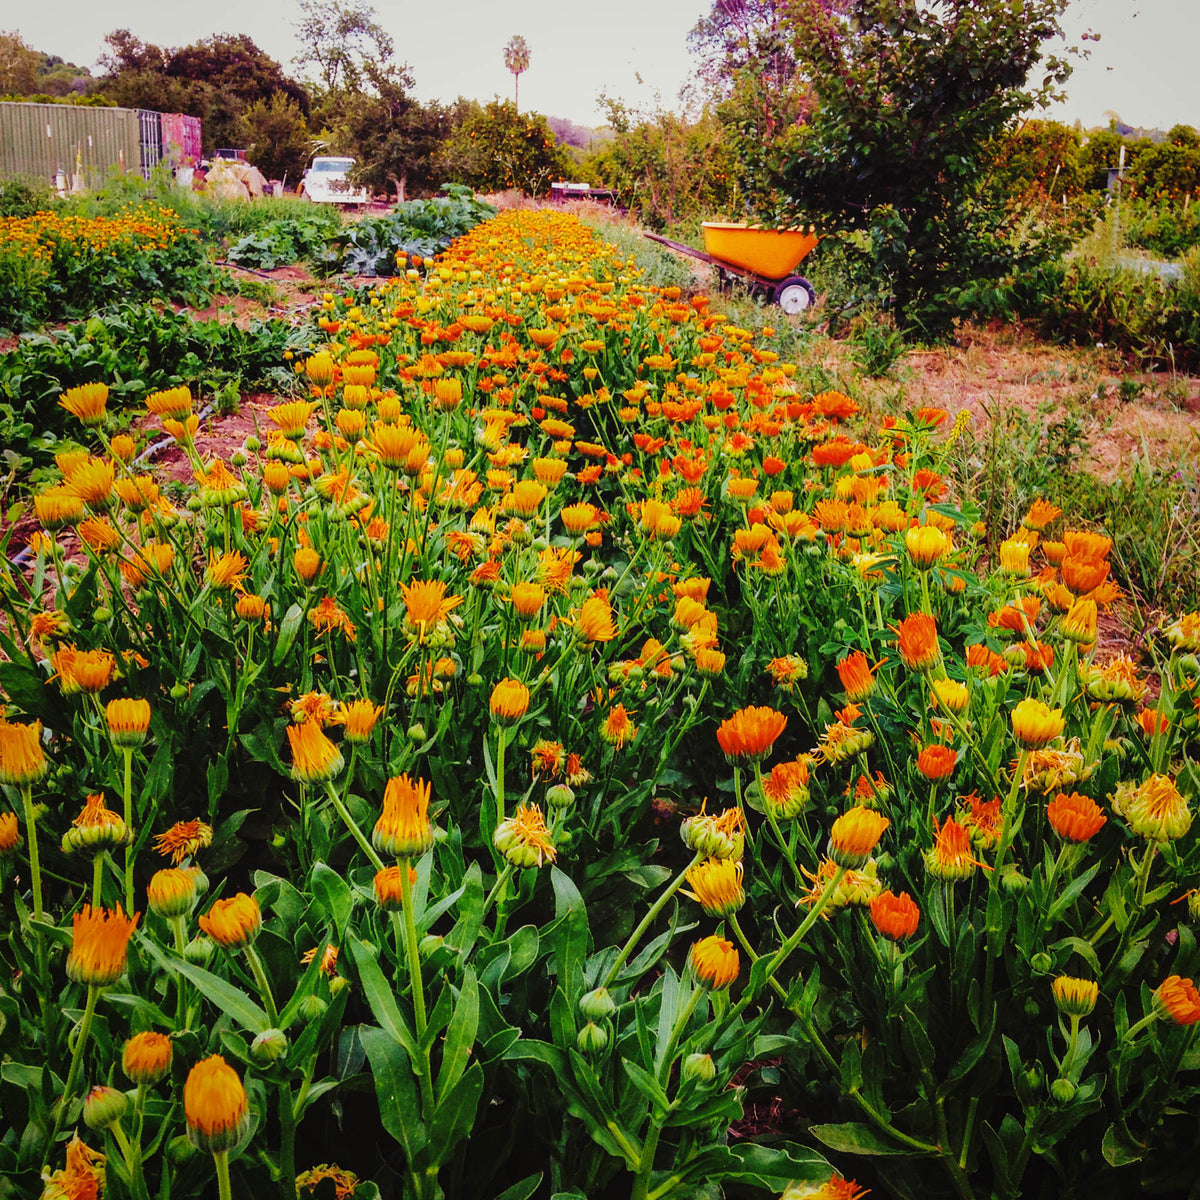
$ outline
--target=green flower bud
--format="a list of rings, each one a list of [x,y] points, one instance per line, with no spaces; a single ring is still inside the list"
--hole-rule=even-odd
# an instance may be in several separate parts
[[[128,1105],[126,1094],[108,1086],[100,1085],[91,1090],[85,1098],[83,1108],[83,1118],[88,1127],[93,1130],[105,1130],[122,1119]]]
[[[1066,1078],[1060,1077],[1054,1080],[1050,1087],[1050,1094],[1057,1103],[1064,1104],[1070,1103],[1076,1094],[1076,1085]]]
[[[1030,966],[1034,973],[1041,974],[1045,974],[1053,969],[1053,961],[1050,955],[1044,951],[1034,954],[1030,961]]]
[[[188,962],[202,967],[209,962],[215,951],[215,944],[207,937],[201,936],[195,938],[184,947],[184,957]]]
[[[607,1019],[616,1011],[616,1004],[606,987],[600,987],[585,994],[579,1001],[579,1009],[582,1015],[590,1021],[599,1021]]]
[[[683,1079],[690,1079],[702,1084],[709,1084],[713,1082],[716,1076],[716,1066],[711,1056],[706,1053],[692,1053],[686,1057],[682,1065],[681,1072]]]
[[[575,800],[575,792],[567,784],[556,784],[546,790],[546,801],[549,806],[556,809],[564,809],[570,806]]]
[[[171,1140],[167,1148],[167,1156],[172,1165],[177,1167],[182,1166],[190,1160],[198,1152],[186,1135],[179,1135]]]
[[[598,1054],[606,1048],[609,1038],[607,1031],[600,1025],[590,1021],[579,1030],[576,1043],[579,1050],[585,1054]]]
[[[299,1007],[300,1016],[304,1021],[309,1022],[319,1020],[324,1014],[327,1009],[327,1003],[322,997],[315,995],[308,995],[301,1003]]]
[[[422,745],[427,739],[427,733],[423,724],[418,722],[413,724],[408,728],[407,733],[408,740],[415,745]]]
[[[255,1062],[263,1066],[270,1065],[283,1057],[288,1049],[288,1040],[286,1035],[282,1030],[275,1028],[270,1028],[258,1034],[254,1039],[251,1046],[251,1055]]]

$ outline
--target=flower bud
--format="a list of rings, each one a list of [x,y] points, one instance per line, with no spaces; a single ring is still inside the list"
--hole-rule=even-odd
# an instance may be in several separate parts
[[[569,807],[575,800],[575,791],[566,784],[557,784],[548,788],[546,792],[546,802],[549,807],[561,810]]]
[[[616,1010],[616,1003],[606,987],[600,987],[585,994],[579,1001],[579,1009],[581,1014],[590,1021],[594,1022],[608,1019]]]
[[[308,995],[301,1003],[299,1007],[300,1016],[304,1021],[309,1022],[319,1020],[324,1014],[327,1009],[327,1003],[322,997],[315,995]]]
[[[692,1053],[685,1058],[681,1068],[682,1079],[691,1080],[703,1085],[710,1084],[716,1079],[716,1066],[710,1054],[706,1053]]]
[[[1052,1083],[1050,1089],[1051,1096],[1057,1103],[1064,1104],[1071,1103],[1076,1093],[1076,1085],[1068,1079],[1059,1076]]]
[[[215,951],[215,943],[209,938],[205,936],[198,936],[189,942],[184,949],[184,959],[193,965],[204,966],[210,961]]]
[[[577,1047],[583,1054],[597,1054],[603,1051],[608,1044],[609,1036],[604,1027],[590,1021],[578,1031],[576,1042]]]
[[[267,1066],[279,1060],[286,1054],[288,1047],[288,1039],[282,1030],[275,1028],[270,1028],[258,1034],[254,1039],[251,1046],[251,1055],[255,1062],[262,1066]]]
[[[105,1130],[122,1119],[128,1105],[126,1094],[108,1086],[100,1085],[93,1088],[85,1098],[83,1108],[83,1118],[86,1125],[93,1130]]]
[[[1094,1010],[1099,994],[1098,982],[1061,975],[1052,980],[1051,986],[1057,1008],[1065,1015],[1073,1017],[1086,1017]]]

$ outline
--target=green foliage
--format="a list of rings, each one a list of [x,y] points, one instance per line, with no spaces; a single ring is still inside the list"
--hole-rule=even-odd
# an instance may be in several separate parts
[[[323,257],[329,242],[341,228],[340,223],[314,217],[310,219],[286,218],[267,222],[247,233],[231,246],[227,254],[228,260],[239,265],[265,270],[305,260],[317,261]]]
[[[985,166],[985,146],[1017,115],[1067,77],[1061,60],[1043,57],[1045,43],[1055,35],[1066,0],[992,0],[948,7],[918,5],[908,0],[867,0],[853,8],[853,18],[816,0],[800,0],[790,8],[794,49],[802,78],[811,86],[815,102],[806,120],[765,130],[743,112],[730,113],[731,136],[748,175],[746,188],[770,220],[798,212],[827,229],[867,228],[880,244],[875,264],[885,275],[899,326],[936,333],[946,328],[948,315],[937,299],[949,287],[971,278],[1003,276],[1011,267],[1005,240],[997,236],[998,217],[971,203]],[[789,201],[782,211],[772,198],[777,188]],[[1045,79],[1029,80],[1039,67]]]
[[[1164,259],[1179,259],[1200,243],[1200,203],[1185,206],[1176,202],[1150,202],[1136,201],[1122,210],[1120,232],[1126,245],[1144,250]]]
[[[133,408],[151,391],[186,384],[199,396],[216,395],[232,383],[240,387],[289,387],[291,376],[283,362],[284,351],[299,344],[299,334],[279,322],[253,321],[245,328],[217,320],[202,320],[147,304],[124,303],[52,334],[24,335],[14,349],[0,357],[0,437],[9,465],[37,474],[49,466],[64,437],[76,426],[57,401],[64,389],[90,382],[106,382],[110,390],[109,411],[115,415],[114,428],[125,429],[134,415]]]
[[[617,192],[620,204],[634,212],[650,227],[659,231],[683,221],[707,219],[734,211],[739,206],[735,163],[730,149],[722,135],[722,126],[712,111],[706,109],[694,121],[659,108],[649,112],[631,110],[617,100],[607,100],[609,124],[614,128],[614,137],[585,161],[584,171]]]
[[[40,180],[6,179],[0,181],[0,218],[22,218],[31,216],[50,207],[53,194],[48,184]]]
[[[495,191],[514,187],[534,196],[547,194],[551,182],[571,176],[571,162],[565,151],[558,145],[543,115],[531,113],[521,114],[514,103],[495,100],[482,107],[474,106],[443,147],[441,163],[444,174],[482,191]]]
[[[350,225],[330,243],[323,260],[324,264],[352,275],[392,275],[398,272],[398,254],[429,259],[447,247],[451,241],[497,212],[493,207],[475,198],[470,188],[448,183],[442,189],[446,195],[427,200],[407,201],[385,216],[368,218]]]
[[[248,106],[243,117],[246,139],[248,160],[260,170],[267,179],[298,181],[311,155],[311,140],[303,111],[294,99],[282,93],[276,93],[268,99],[258,99]]]

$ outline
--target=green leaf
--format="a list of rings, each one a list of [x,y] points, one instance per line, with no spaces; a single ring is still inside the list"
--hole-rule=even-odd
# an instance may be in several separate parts
[[[479,989],[474,969],[469,966],[465,969],[463,981],[446,1034],[437,1088],[437,1100],[440,1105],[451,1088],[455,1086],[462,1075],[474,1044],[479,1018]]]
[[[911,1155],[913,1151],[890,1140],[870,1126],[856,1121],[837,1124],[812,1125],[808,1132],[830,1148],[843,1153],[865,1155]]]
[[[369,947],[354,935],[346,941],[350,958],[358,971],[359,979],[373,1015],[385,1032],[406,1049],[410,1057],[415,1058],[417,1051],[415,1039],[398,1007],[393,990],[384,976],[376,958]]]
[[[445,1161],[456,1144],[471,1133],[484,1083],[483,1068],[475,1062],[449,1091],[444,1100],[438,1103],[434,1119],[430,1122],[429,1139],[430,1153],[434,1163],[439,1165]]]
[[[555,914],[557,927],[555,951],[555,970],[559,984],[572,1005],[578,997],[582,981],[584,957],[586,953],[589,929],[583,898],[571,879],[556,867],[551,866],[551,880],[556,902]]]
[[[427,1143],[427,1134],[421,1115],[410,1060],[404,1049],[387,1031],[374,1027],[359,1027],[358,1033],[371,1068],[381,1120],[385,1130],[401,1145],[410,1163]]]
[[[177,956],[169,957],[147,935],[137,934],[137,942],[139,949],[149,954],[161,967],[185,977],[194,985],[203,997],[211,1001],[242,1027],[255,1034],[263,1032],[270,1027],[266,1012],[244,992],[227,981]]]
[[[652,1074],[636,1063],[626,1058],[622,1058],[622,1064],[629,1077],[635,1086],[655,1107],[661,1113],[665,1113],[670,1107],[670,1099],[663,1088]]]
[[[322,862],[316,862],[313,867],[309,882],[313,892],[314,898],[328,920],[333,924],[338,942],[343,939],[353,905],[353,896],[349,885],[343,877]]]
[[[303,620],[303,609],[297,604],[291,604],[280,624],[277,640],[272,655],[272,663],[275,667],[281,664],[295,642]]]
[[[540,1184],[544,1173],[538,1172],[511,1186],[494,1198],[494,1200],[529,1200]],[[566,1195],[562,1193],[558,1195]]]
[[[738,1169],[729,1171],[725,1178],[775,1192],[783,1189],[791,1182],[820,1186],[834,1174],[830,1163],[815,1150],[788,1141],[769,1146],[753,1143],[742,1143],[729,1148],[739,1164]]]

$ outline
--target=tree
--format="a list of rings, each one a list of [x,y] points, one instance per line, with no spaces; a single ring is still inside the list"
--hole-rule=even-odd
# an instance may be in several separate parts
[[[309,108],[309,96],[298,82],[287,77],[281,64],[259,49],[252,39],[244,35],[215,35],[169,52],[165,68],[167,77],[207,83],[220,92],[231,94],[247,105],[269,100],[278,95],[287,97],[306,114]]]
[[[41,56],[26,43],[18,32],[0,32],[0,95],[24,95],[37,91],[41,65]]]
[[[514,75],[514,103],[519,112],[519,75],[528,69],[530,62],[530,50],[524,36],[514,35],[504,48],[503,55],[506,69]]]
[[[1071,69],[1062,57],[1045,55],[1047,43],[1062,32],[1058,21],[1070,0],[790,0],[787,12],[798,76],[813,90],[814,106],[798,123],[776,132],[766,143],[743,116],[733,132],[753,192],[762,203],[772,189],[787,202],[768,215],[816,218],[825,230],[861,229],[870,232],[877,271],[887,276],[897,323],[937,333],[950,322],[943,294],[973,278],[1004,275],[1013,265],[1000,233],[1004,217],[974,202],[987,159],[986,147],[1018,114],[1053,96]]]
[[[376,21],[374,8],[364,0],[300,0],[302,18],[297,27],[297,34],[304,50],[295,60],[300,65],[313,64],[319,70],[321,86],[327,94],[361,89],[369,64],[380,66],[387,64],[395,50],[393,40]]]
[[[297,181],[311,156],[311,140],[304,114],[297,102],[283,92],[277,92],[268,100],[257,100],[247,108],[242,119],[246,137],[248,160],[260,169],[267,179],[280,180],[287,178]]]
[[[484,192],[515,187],[533,195],[547,193],[551,182],[567,177],[571,171],[571,163],[565,152],[557,145],[544,117],[539,114],[520,115],[514,104],[495,100],[483,107],[474,106],[443,148],[441,159],[442,173],[446,179],[466,184]]]

